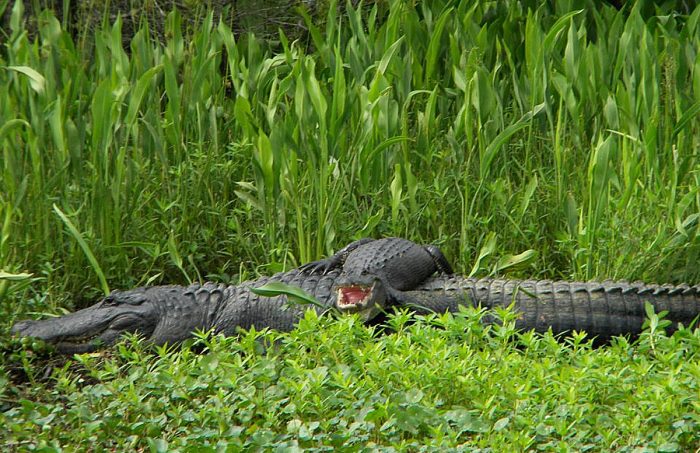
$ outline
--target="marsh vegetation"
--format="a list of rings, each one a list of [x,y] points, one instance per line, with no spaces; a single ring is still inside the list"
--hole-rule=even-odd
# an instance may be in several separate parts
[[[306,18],[307,40],[236,38],[230,27],[210,19],[183,35],[179,12],[169,13],[163,45],[152,37],[145,22],[125,49],[119,19],[94,31],[92,46],[81,46],[49,11],[37,17],[38,35],[27,35],[18,6],[0,0],[0,8],[15,8],[0,49],[0,305],[4,333],[16,318],[82,308],[111,288],[210,279],[231,283],[295,266],[327,254],[358,237],[400,236],[441,246],[459,273],[559,279],[639,279],[651,282],[700,282],[700,6],[683,15],[667,7],[629,6],[621,10],[591,2],[576,10],[576,2],[391,1],[338,13],[333,1],[322,24]],[[147,351],[134,339],[109,352],[47,363],[33,346],[9,341],[0,359],[0,447],[51,451],[79,449],[224,450],[275,448],[497,449],[503,446],[549,450],[687,451],[700,447],[698,400],[700,333],[685,329],[669,339],[659,330],[664,321],[652,316],[651,328],[634,346],[625,340],[595,351],[581,335],[565,341],[514,331],[507,321],[502,328],[482,328],[475,313],[409,321],[404,313],[387,318],[397,334],[381,336],[355,319],[308,319],[292,334],[248,332],[237,339],[201,339],[197,355],[187,347],[170,353]],[[278,350],[260,351],[259,336],[281,338]]]

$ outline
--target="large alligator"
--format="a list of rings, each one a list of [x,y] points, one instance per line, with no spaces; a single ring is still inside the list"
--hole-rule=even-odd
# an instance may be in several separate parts
[[[607,281],[603,282],[577,282],[538,280],[524,280],[480,279],[441,275],[430,278],[414,290],[394,293],[392,303],[409,309],[418,314],[457,312],[461,306],[491,309],[513,305],[518,317],[515,324],[516,329],[543,332],[550,330],[555,334],[584,331],[590,336],[604,342],[615,336],[625,335],[636,336],[641,332],[646,316],[645,303],[650,303],[656,313],[667,311],[666,319],[671,321],[667,332],[675,331],[680,323],[689,327],[700,315],[700,285],[663,285]],[[487,322],[493,318],[486,315]]]
[[[438,249],[432,246],[423,247],[402,238],[386,238],[378,240],[364,239],[352,243],[329,258],[306,265],[300,268],[236,285],[209,283],[186,286],[170,285],[138,288],[126,291],[115,291],[91,307],[60,317],[41,320],[27,320],[16,323],[10,331],[14,334],[39,338],[55,346],[59,352],[68,353],[88,352],[115,343],[123,333],[137,332],[154,344],[176,343],[190,337],[197,330],[233,335],[240,329],[257,328],[270,328],[282,331],[291,331],[302,317],[305,310],[312,308],[320,314],[337,307],[341,312],[357,312],[365,319],[370,319],[392,299],[395,291],[412,289],[436,271],[452,273],[449,265]],[[290,305],[285,295],[266,297],[255,293],[255,289],[274,282],[296,286],[317,299],[320,305]]]

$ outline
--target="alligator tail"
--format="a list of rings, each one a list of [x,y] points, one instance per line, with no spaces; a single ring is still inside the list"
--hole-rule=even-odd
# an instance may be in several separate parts
[[[646,317],[645,303],[650,303],[656,313],[667,311],[666,319],[672,321],[670,331],[677,329],[679,323],[688,326],[695,322],[700,314],[700,286],[677,285],[679,286],[620,282],[580,282],[521,280],[445,278],[436,277],[415,291],[403,292],[400,304],[410,306],[419,313],[457,311],[460,305],[481,306],[485,308],[506,307],[513,304],[519,316],[515,326],[520,329],[544,332],[550,329],[556,334],[574,331],[586,331],[589,335],[603,339],[626,334],[635,335],[640,333]]]

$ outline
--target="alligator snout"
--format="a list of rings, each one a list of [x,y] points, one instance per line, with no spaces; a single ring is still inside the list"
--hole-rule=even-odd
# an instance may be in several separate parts
[[[10,328],[10,333],[14,335],[29,336],[30,334],[28,331],[34,326],[36,325],[36,321],[30,320],[24,320],[16,323]]]

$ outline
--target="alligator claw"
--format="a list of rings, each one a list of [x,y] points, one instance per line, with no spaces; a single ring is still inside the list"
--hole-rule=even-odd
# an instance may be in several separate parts
[[[321,259],[323,260],[314,261],[303,265],[299,267],[300,271],[312,275],[320,272],[322,276],[325,275],[337,266],[332,260],[328,259]]]
[[[424,247],[426,251],[430,254],[436,266],[438,271],[444,274],[449,275],[453,275],[453,270],[449,262],[446,258],[442,252],[437,246],[433,245],[429,245]]]
[[[329,272],[342,266],[349,254],[360,246],[374,241],[374,239],[364,238],[353,242],[343,248],[330,257],[305,264],[299,267],[300,271],[305,272],[311,275],[323,270],[322,275],[325,275]]]

